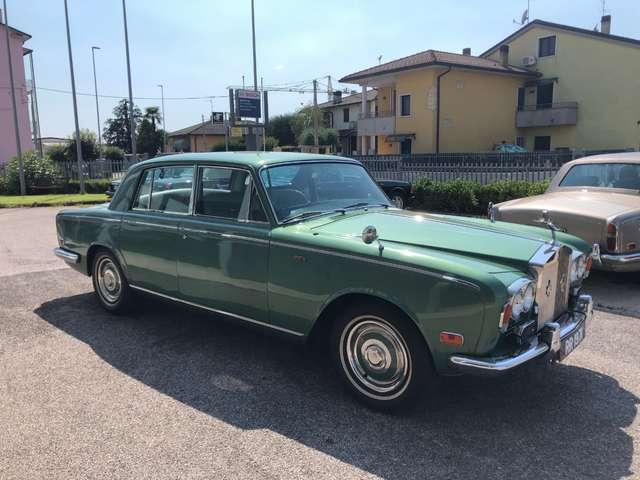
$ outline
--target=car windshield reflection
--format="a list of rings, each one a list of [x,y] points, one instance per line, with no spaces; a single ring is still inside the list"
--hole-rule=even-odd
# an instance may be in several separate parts
[[[640,164],[612,163],[588,163],[576,165],[570,169],[559,185],[561,187],[585,187],[610,188],[640,190]]]
[[[260,176],[279,222],[300,220],[318,215],[351,209],[377,206],[388,207],[390,202],[362,166],[356,164],[335,162],[319,162],[300,164],[273,166],[262,170]]]

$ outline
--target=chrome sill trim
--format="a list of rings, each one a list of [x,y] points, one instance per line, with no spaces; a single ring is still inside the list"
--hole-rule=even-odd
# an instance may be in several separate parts
[[[65,249],[61,248],[56,248],[52,251],[56,256],[62,259],[68,263],[75,264],[79,263],[80,259],[80,255]]]
[[[382,266],[386,266],[429,276],[471,287],[477,290],[482,290],[479,286],[471,282],[453,277],[449,275],[432,272],[421,268],[404,265],[389,261],[385,261],[344,253],[323,249],[275,241],[271,241],[271,245],[295,249],[336,256],[342,258],[354,259]]]
[[[633,253],[631,254],[621,254],[617,255],[611,254],[601,254],[600,257],[602,263],[619,264],[626,264],[640,262],[640,253]]]
[[[128,285],[133,289],[174,301],[215,313],[227,316],[261,326],[270,328],[289,334],[297,336],[304,336],[303,333],[295,331],[253,319],[244,316],[221,310],[205,306],[192,302],[174,297],[141,287],[132,284]]]

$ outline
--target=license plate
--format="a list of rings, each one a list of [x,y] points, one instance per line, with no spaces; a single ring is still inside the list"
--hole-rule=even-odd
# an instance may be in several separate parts
[[[573,333],[564,338],[561,342],[561,347],[558,353],[558,360],[561,361],[574,351],[577,346],[582,342],[585,336],[585,322],[582,322]]]

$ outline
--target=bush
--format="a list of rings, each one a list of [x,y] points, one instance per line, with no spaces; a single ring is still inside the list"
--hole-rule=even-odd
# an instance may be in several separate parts
[[[265,150],[268,151],[273,151],[275,147],[279,146],[279,140],[276,138],[271,136],[267,136],[265,140]]]
[[[106,179],[88,179],[84,181],[85,187],[85,193],[104,193],[107,189],[112,180]],[[63,193],[79,193],[80,189],[79,180],[71,180],[65,185]]]
[[[0,195],[4,195],[8,193],[7,190],[7,177],[3,175],[1,176],[0,177]]]
[[[39,157],[35,152],[29,151],[22,155],[23,161],[25,181],[27,193],[34,193],[33,186],[44,187],[54,185],[57,176],[59,174],[56,167],[48,156]],[[13,157],[7,165],[7,171],[5,191],[9,194],[20,194],[19,166],[18,157]]]
[[[413,187],[416,208],[420,209],[460,214],[477,215],[483,215],[487,210],[489,202],[498,203],[513,199],[542,194],[548,186],[550,182],[502,181],[486,184],[463,180],[456,180],[445,182],[435,182],[426,178],[420,178],[414,182]]]
[[[46,153],[52,161],[56,163],[63,162],[67,160],[67,145],[55,145],[48,148]]]
[[[246,146],[243,138],[232,137],[228,139],[229,151],[246,151]],[[215,152],[221,152],[226,150],[225,142],[219,142],[211,147],[210,151]]]
[[[107,159],[112,160],[120,160],[124,159],[124,151],[120,148],[116,146],[104,146],[102,149],[102,156]]]

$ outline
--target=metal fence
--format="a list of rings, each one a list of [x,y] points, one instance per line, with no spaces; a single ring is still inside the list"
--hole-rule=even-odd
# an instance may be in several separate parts
[[[82,162],[82,170],[84,178],[97,179],[121,179],[132,165],[148,158],[146,155],[139,155],[135,158],[130,155],[125,155],[124,159],[98,159],[91,161],[86,161]],[[76,180],[79,178],[78,173],[78,165],[76,161],[64,161],[55,163],[62,178]]]
[[[485,152],[397,155],[364,155],[352,157],[362,162],[376,180],[399,180],[412,182],[418,178],[425,177],[435,181],[466,180],[478,182],[483,184],[502,180],[542,181],[552,178],[563,164],[575,158],[604,152],[562,151],[560,152],[537,152],[515,153]]]

